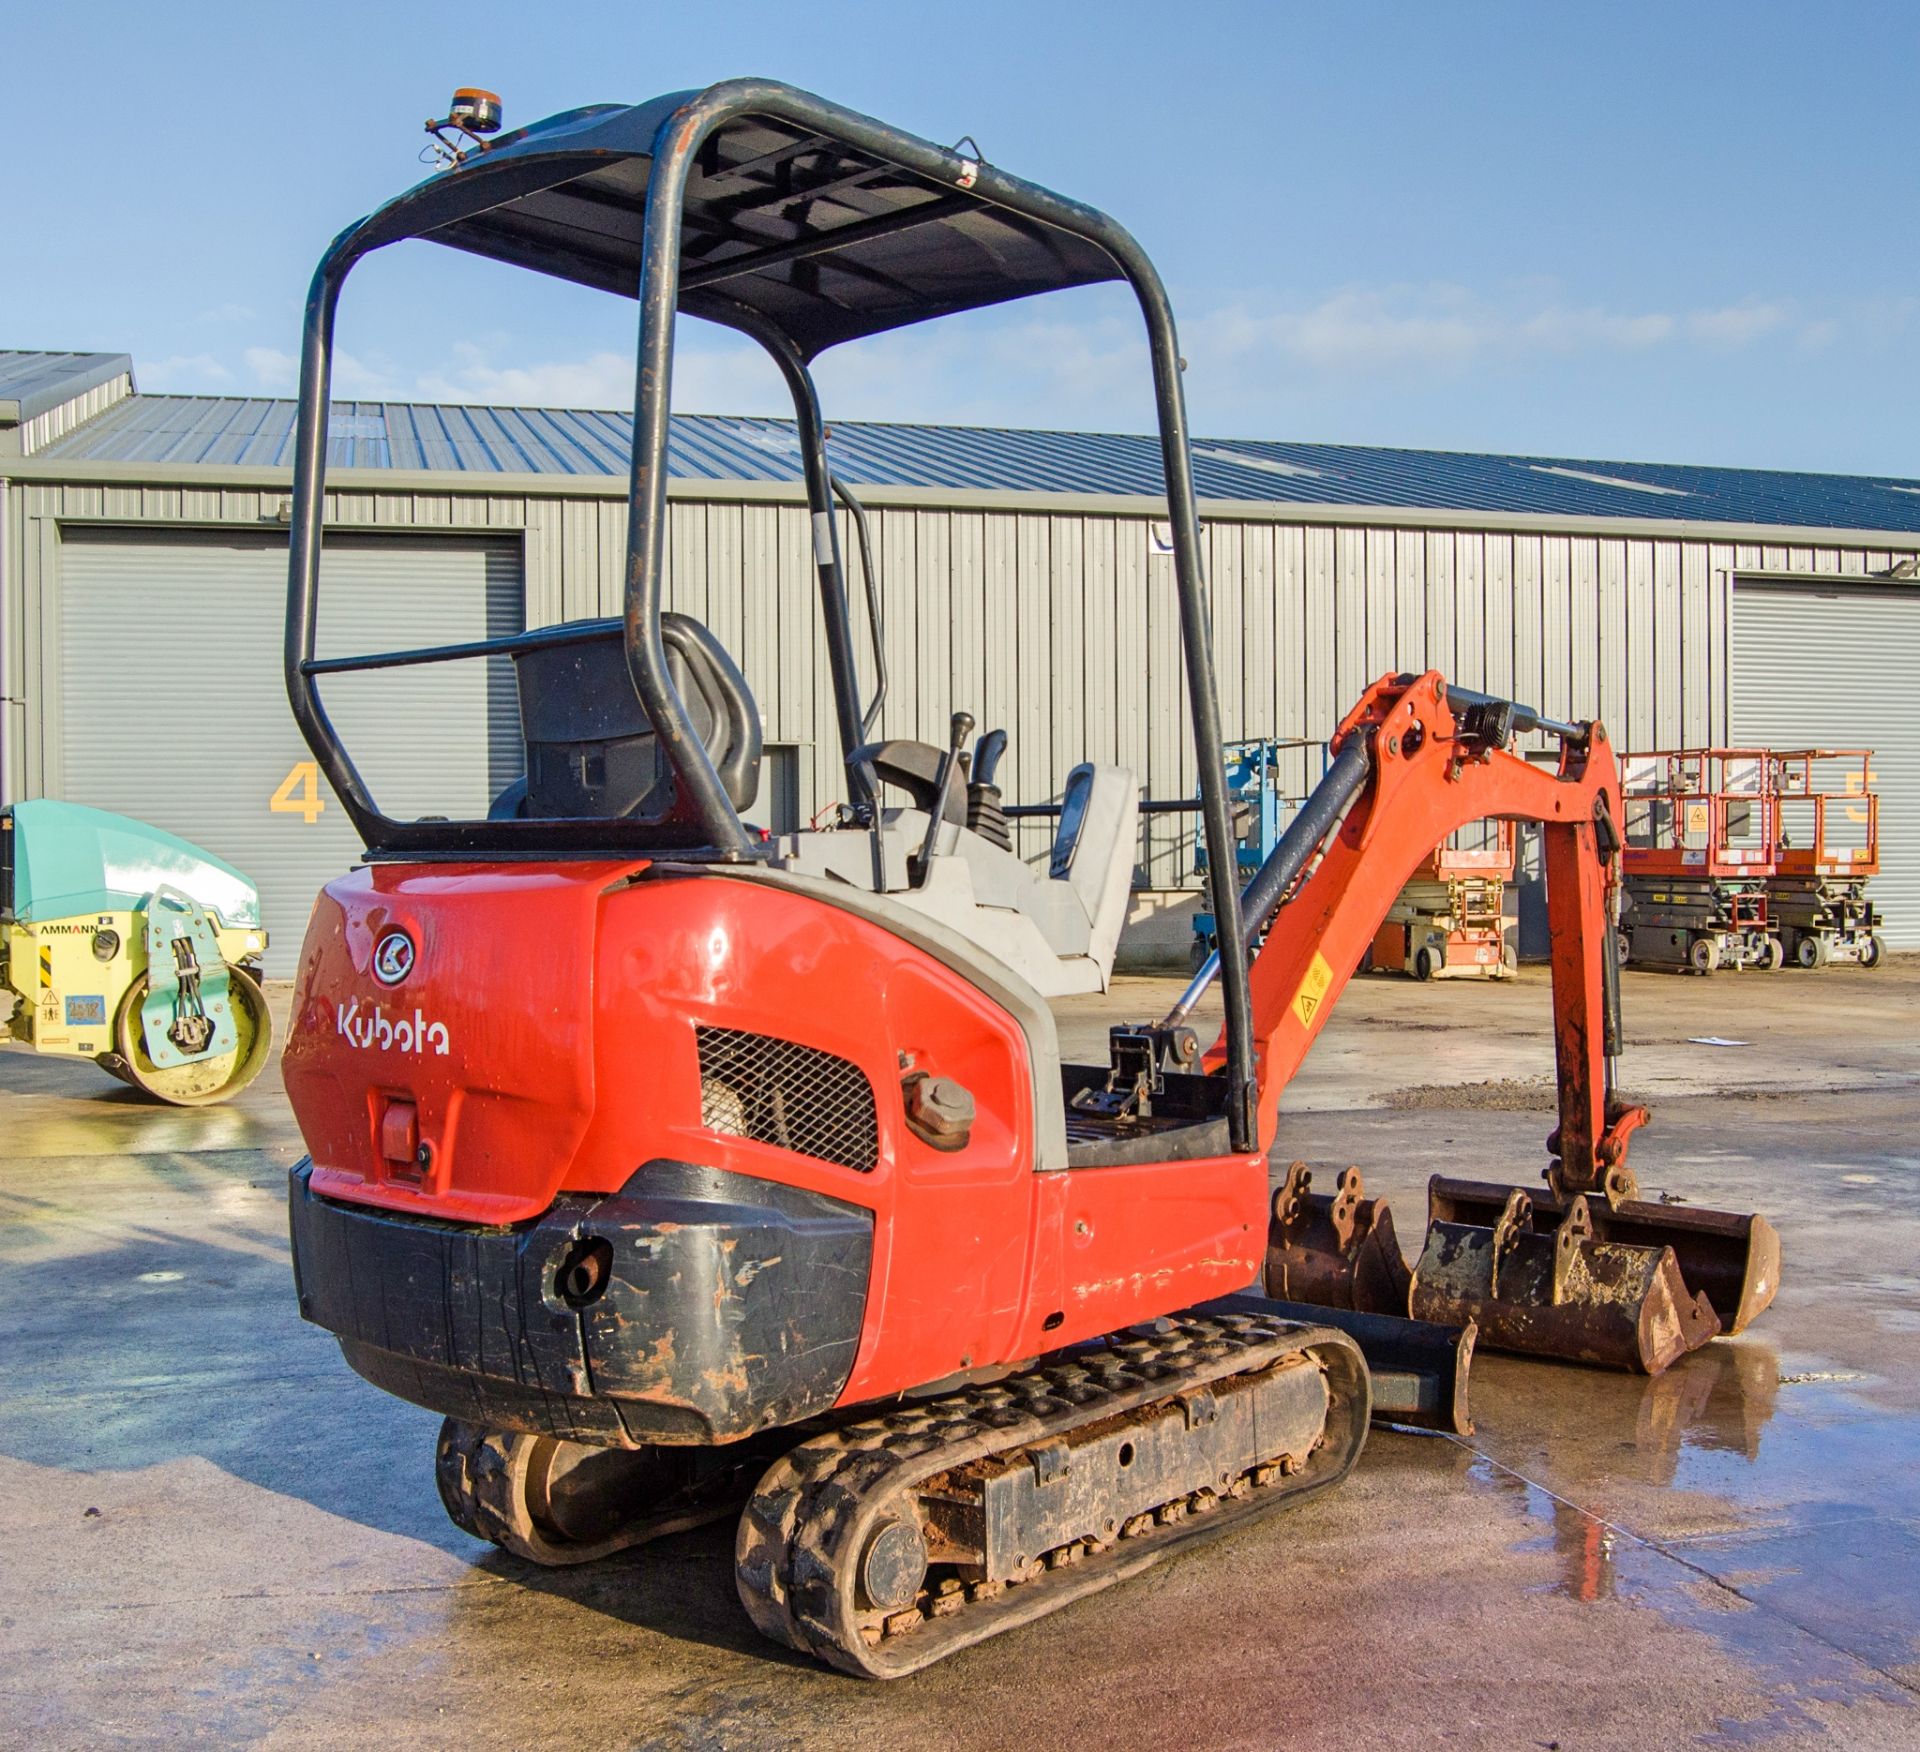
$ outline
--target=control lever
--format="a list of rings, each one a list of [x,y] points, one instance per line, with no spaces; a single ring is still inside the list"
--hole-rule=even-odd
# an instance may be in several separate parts
[[[975,745],[967,790],[967,828],[999,850],[1011,852],[1012,844],[1001,790],[997,783],[997,771],[1008,745],[1008,734],[1003,728],[982,734]]]
[[[977,743],[970,775],[971,783],[978,785],[996,786],[997,768],[1008,747],[1008,734],[1003,728],[985,733]]]
[[[927,834],[919,855],[920,868],[917,886],[925,886],[929,876],[956,771],[960,764],[965,743],[974,728],[975,720],[969,712],[961,711],[953,714],[950,726],[950,743],[942,758]]]

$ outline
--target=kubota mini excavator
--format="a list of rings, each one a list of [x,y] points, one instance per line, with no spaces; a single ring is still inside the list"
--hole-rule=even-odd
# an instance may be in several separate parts
[[[1330,1201],[1293,1177],[1287,1234],[1267,1202],[1279,1096],[1414,865],[1457,825],[1491,815],[1546,823],[1562,1108],[1544,1195],[1448,1181],[1411,1292],[1415,1311],[1476,1318],[1497,1342],[1651,1368],[1765,1305],[1778,1261],[1763,1222],[1638,1205],[1625,1155],[1641,1111],[1615,1100],[1612,897],[1619,781],[1600,726],[1555,723],[1424,675],[1382,678],[1339,727],[1328,773],[1243,895],[1236,873],[1175,331],[1154,267],[1112,219],[982,163],[777,83],[743,79],[637,106],[580,109],[497,139],[498,104],[471,92],[440,129],[449,167],[340,235],[313,280],[302,363],[286,667],[295,718],[368,848],[365,866],[327,886],[303,948],[284,1078],[309,1148],[289,1187],[299,1303],[371,1382],[443,1414],[437,1481],[459,1525],[537,1563],[577,1563],[738,1506],[738,1590],[763,1632],[858,1675],[892,1677],[1098,1589],[1201,1537],[1334,1485],[1356,1462],[1370,1418],[1369,1369],[1344,1331],[1239,1293],[1280,1253],[1279,1288],[1378,1305],[1408,1287],[1389,1224],[1348,1177]],[[1131,859],[1137,784],[1115,767],[1075,768],[1045,875],[1008,853],[987,770],[1003,743],[957,712],[947,748],[868,740],[812,358],[837,343],[1037,292],[1113,279],[1135,291],[1150,347],[1218,949],[1167,1019],[1114,1030],[1108,1065],[1064,1065],[1043,991],[1104,983]],[[641,321],[624,616],[466,644],[320,660],[315,652],[334,309],[349,269],[372,249],[415,236],[638,299]],[[775,837],[747,826],[760,766],[759,718],[741,671],[704,626],[663,610],[669,388],[676,312],[725,323],[764,345],[792,391],[848,801],[832,826]],[[484,821],[383,815],[321,705],[331,674],[505,655],[516,667],[526,768]],[[1204,1052],[1187,1017],[1217,979],[1226,1026]],[[1557,773],[1507,752],[1518,732],[1560,736]]]

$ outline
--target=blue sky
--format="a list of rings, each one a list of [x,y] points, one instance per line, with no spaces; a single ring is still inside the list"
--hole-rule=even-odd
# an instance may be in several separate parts
[[[290,386],[304,282],[337,229],[422,175],[420,122],[460,83],[500,90],[511,124],[590,101],[628,101],[746,71],[785,78],[944,142],[970,133],[993,162],[1110,210],[1154,253],[1180,313],[1195,428],[1199,433],[1919,475],[1912,410],[1920,341],[1912,82],[1920,57],[1920,7],[1701,3],[1614,6],[1054,3],[619,5],[101,4],[40,2],[8,16],[0,346],[130,350],[144,389],[259,395]],[[358,270],[342,313],[340,391],[376,397],[620,406],[631,400],[632,305],[412,243]],[[1141,430],[1151,414],[1137,320],[1115,290],[1101,287],[829,353],[818,368],[830,416]],[[677,404],[706,412],[779,412],[781,393],[765,362],[710,328],[684,327]]]

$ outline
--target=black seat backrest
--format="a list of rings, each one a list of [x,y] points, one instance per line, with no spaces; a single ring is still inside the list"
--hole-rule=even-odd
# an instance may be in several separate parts
[[[534,818],[628,818],[661,823],[692,820],[692,808],[679,796],[671,764],[629,676],[621,626],[613,623],[589,638],[517,652],[514,656],[526,757],[523,797],[503,796],[495,812]],[[737,665],[705,626],[685,615],[664,613],[660,622],[672,681],[735,809],[750,808],[758,792],[763,737],[757,705]]]

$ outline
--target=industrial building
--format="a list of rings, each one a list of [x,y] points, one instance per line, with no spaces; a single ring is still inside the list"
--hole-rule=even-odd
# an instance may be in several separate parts
[[[1195,442],[1226,734],[1320,739],[1376,675],[1427,666],[1562,717],[1602,716],[1624,749],[1722,742],[1874,747],[1882,806],[1883,873],[1876,885],[1891,947],[1920,946],[1920,724],[1896,678],[1920,662],[1920,481],[1241,440]],[[261,883],[277,974],[290,971],[313,892],[360,851],[346,818],[319,782],[284,703],[280,653],[294,409],[291,401],[140,394],[127,355],[0,352],[0,797],[55,796],[137,815],[208,846]],[[870,508],[884,607],[885,733],[940,741],[956,707],[1012,737],[1002,779],[1009,801],[1043,801],[1083,757],[1128,765],[1155,799],[1192,794],[1156,440],[1141,436],[842,423],[829,442],[834,468]],[[324,654],[447,641],[619,610],[624,550],[628,417],[616,412],[341,402],[331,421]],[[705,621],[740,661],[762,706],[770,758],[758,818],[785,827],[832,803],[838,762],[796,450],[785,421],[698,415],[676,418],[672,447],[671,605]],[[342,677],[324,695],[389,814],[478,814],[517,769],[517,721],[510,666],[495,661]],[[1183,950],[1193,887],[1191,827],[1162,814],[1143,826],[1132,951]]]

